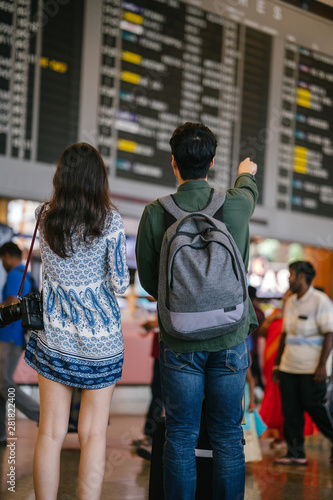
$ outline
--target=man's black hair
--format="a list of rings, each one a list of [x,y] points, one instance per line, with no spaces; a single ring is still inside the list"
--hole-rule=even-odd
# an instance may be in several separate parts
[[[177,164],[181,176],[183,180],[187,180],[204,179],[207,175],[211,162],[216,154],[217,141],[215,136],[211,130],[201,123],[187,122],[180,126],[174,131],[170,141],[171,150]]]
[[[289,265],[289,269],[295,271],[297,277],[300,273],[304,273],[307,285],[310,285],[316,274],[316,272],[313,266],[310,262],[306,261],[296,261],[290,264]]]
[[[3,244],[0,248],[0,256],[3,256],[8,253],[10,255],[13,257],[16,257],[20,259],[22,258],[22,252],[20,248],[14,242],[10,241]]]

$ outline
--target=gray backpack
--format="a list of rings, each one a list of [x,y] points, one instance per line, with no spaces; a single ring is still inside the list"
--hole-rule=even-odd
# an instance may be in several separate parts
[[[246,274],[241,255],[231,235],[222,220],[222,213],[225,194],[212,189],[208,204],[203,210],[195,212],[186,212],[179,207],[171,195],[157,199],[166,211],[166,221],[169,226],[168,218],[174,221],[165,232],[161,246],[158,292],[158,311],[164,330],[169,334],[180,339],[189,340],[202,340],[216,337],[234,331],[246,321],[248,310],[248,298]]]

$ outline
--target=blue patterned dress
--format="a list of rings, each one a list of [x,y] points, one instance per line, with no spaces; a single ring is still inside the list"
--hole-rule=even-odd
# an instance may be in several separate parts
[[[112,211],[107,215],[102,236],[94,240],[90,248],[73,236],[74,253],[70,258],[62,259],[51,250],[40,231],[40,245],[43,268],[43,302],[44,330],[32,333],[26,349],[25,361],[44,377],[73,387],[99,389],[113,384],[121,378],[124,351],[120,311],[114,292],[125,293],[129,283],[129,274],[126,262],[126,243],[122,219],[117,211]],[[41,207],[37,207],[37,216]]]

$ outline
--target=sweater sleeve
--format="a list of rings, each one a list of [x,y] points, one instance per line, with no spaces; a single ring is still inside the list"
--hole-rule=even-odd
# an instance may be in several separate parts
[[[159,236],[154,228],[161,228],[160,243],[164,235],[163,220],[162,218],[162,229],[160,224],[154,224],[154,220],[155,216],[154,211],[150,205],[147,205],[144,210],[143,214],[141,218],[138,230],[136,244],[136,255],[138,274],[141,286],[145,289],[147,293],[157,300],[158,290],[159,255],[159,250],[161,245],[156,245],[156,238]]]
[[[107,255],[110,280],[112,288],[116,293],[124,293],[128,287],[130,278],[126,258],[126,241],[122,219],[118,213],[114,210],[114,218],[113,229],[107,240],[107,247],[108,251]]]
[[[246,268],[247,270],[249,259],[249,221],[254,211],[258,198],[258,192],[255,177],[248,173],[239,175],[235,182],[234,188],[227,190],[225,203],[224,206],[224,221],[228,229],[232,235],[241,253]]]

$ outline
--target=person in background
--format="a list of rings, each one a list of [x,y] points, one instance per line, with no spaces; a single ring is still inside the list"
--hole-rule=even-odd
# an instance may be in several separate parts
[[[39,404],[32,398],[27,395],[13,380],[13,376],[23,349],[25,345],[24,330],[21,326],[20,321],[15,321],[0,330],[0,446],[6,446],[7,442],[6,429],[6,404],[8,397],[8,388],[15,390],[15,404],[18,409],[30,419],[39,422]],[[7,275],[6,281],[3,289],[1,306],[8,306],[19,301],[17,296],[23,276],[24,266],[22,263],[22,251],[15,243],[10,241],[4,244],[0,248],[0,258]],[[33,288],[38,289],[30,273],[28,272],[26,276],[22,293],[23,296],[31,292]]]
[[[261,418],[256,407],[254,395],[254,388],[255,386],[253,377],[250,368],[248,368],[246,376],[244,407],[244,419],[243,426],[245,442],[246,444],[244,448],[245,456],[245,462],[262,461],[262,454],[259,439],[265,431],[267,427]]]
[[[259,412],[260,415],[267,426],[267,430],[264,437],[273,437],[271,444],[271,448],[282,448],[284,441],[283,424],[284,420],[282,410],[282,406],[280,388],[272,379],[272,373],[282,333],[283,323],[283,312],[286,301],[292,294],[292,290],[288,289],[282,299],[282,307],[276,307],[269,316],[267,316],[259,328],[259,336],[266,339],[264,353],[263,374],[265,381],[264,393]],[[304,436],[312,435],[316,429],[309,415],[305,412]]]
[[[166,500],[194,500],[196,487],[196,472],[195,449],[200,430],[202,401],[205,393],[207,425],[210,443],[213,449],[214,477],[214,489],[220,498],[241,500],[244,496],[245,478],[245,463],[241,423],[243,416],[242,402],[246,372],[249,365],[248,335],[257,325],[255,313],[249,300],[249,313],[245,324],[231,333],[208,340],[192,341],[183,341],[168,335],[160,321],[160,365],[163,399],[166,416],[166,442],[164,448],[164,491]],[[171,166],[179,184],[178,190],[173,196],[176,203],[184,210],[191,212],[204,209],[211,195],[211,189],[207,181],[208,171],[213,166],[217,143],[215,136],[209,128],[202,124],[188,122],[176,128],[170,140],[172,156]],[[254,176],[258,166],[248,158],[240,163],[234,188],[227,191],[223,208],[224,222],[235,240],[247,269],[249,254],[249,220],[254,210],[258,194]],[[145,207],[139,226],[136,248],[137,264],[141,285],[153,298],[158,299],[159,257],[163,236],[166,230],[165,211],[157,199]]]
[[[158,322],[157,318],[148,321],[141,326],[149,334],[153,334],[152,345],[152,349],[151,354],[154,360],[152,378],[150,386],[151,392],[151,399],[144,425],[144,433],[145,437],[144,439],[136,440],[132,443],[137,447],[136,453],[143,458],[150,460],[151,458],[152,439],[156,426],[156,421],[163,415],[163,403],[159,362],[159,333]]]
[[[289,280],[290,288],[293,293],[286,301],[283,318],[283,329],[272,375],[273,381],[280,383],[282,407],[284,418],[284,435],[288,449],[287,454],[273,463],[284,465],[308,465],[304,449],[304,410],[308,413],[321,432],[332,442],[332,448],[330,462],[333,466],[333,418],[325,405],[328,377],[331,373],[332,366],[333,314],[333,304],[326,294],[312,287],[311,284],[315,276],[315,269],[309,261],[297,261],[289,265],[290,276]]]
[[[264,387],[262,379],[262,375],[260,359],[259,348],[259,339],[258,328],[252,332],[249,341],[250,345],[251,359],[251,367],[250,367],[254,381],[255,386]],[[251,301],[255,312],[259,326],[264,321],[265,317],[264,313],[261,308],[258,300],[256,294],[256,288],[252,286],[248,286],[248,291],[249,297]]]
[[[43,208],[40,223],[40,245],[43,270],[43,288],[44,330],[31,334],[24,360],[38,372],[41,411],[39,429],[34,457],[33,475],[36,500],[56,500],[59,482],[61,448],[67,432],[73,387],[81,388],[78,430],[81,452],[79,465],[78,496],[80,500],[99,500],[101,493],[104,475],[106,452],[106,436],[111,400],[116,382],[121,379],[124,351],[120,312],[115,293],[124,293],[129,285],[129,275],[126,259],[126,243],[122,219],[111,200],[108,176],[102,157],[95,148],[85,143],[78,143],[70,146],[64,151],[57,166],[53,181],[54,191],[51,200],[36,210],[36,217]]]
[[[259,336],[266,339],[264,351],[263,374],[265,381],[264,395],[259,412],[264,421],[268,427],[274,434],[275,440],[271,443],[272,447],[277,447],[282,444],[283,438],[283,423],[282,406],[279,386],[273,382],[272,377],[273,368],[282,333],[283,315],[283,310],[285,302],[292,293],[289,288],[282,299],[282,307],[276,307],[272,312],[260,325],[258,331]]]

